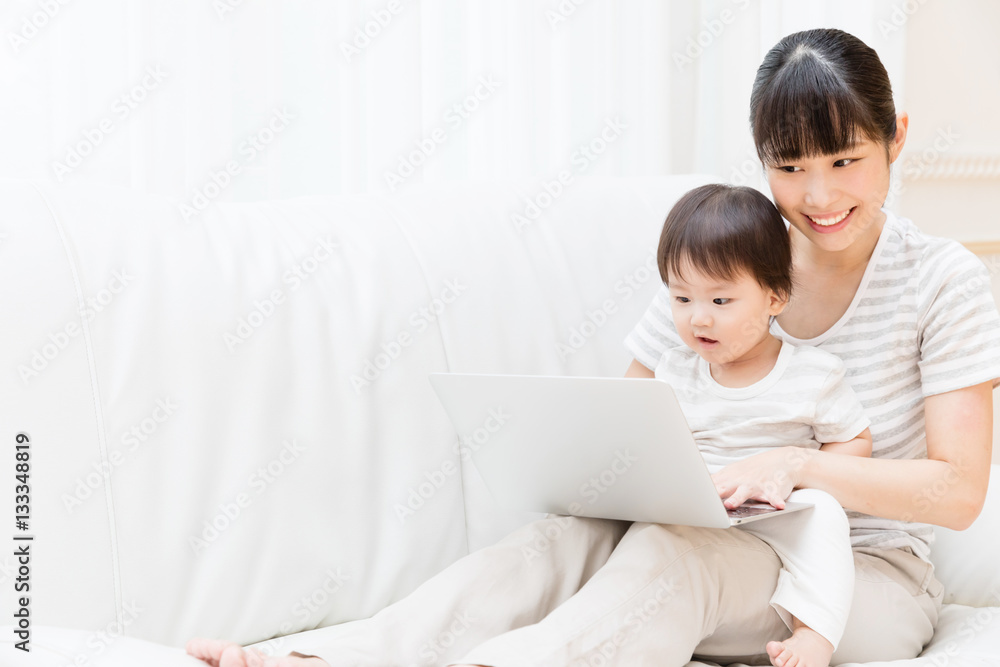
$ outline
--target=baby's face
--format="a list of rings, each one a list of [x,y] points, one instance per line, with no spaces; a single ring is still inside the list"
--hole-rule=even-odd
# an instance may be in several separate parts
[[[732,280],[722,280],[706,274],[686,262],[681,268],[683,278],[671,273],[668,277],[668,286],[674,323],[682,340],[709,363],[726,364],[738,361],[769,335],[770,317],[779,313],[785,303],[771,290],[763,287],[748,273],[742,273]]]

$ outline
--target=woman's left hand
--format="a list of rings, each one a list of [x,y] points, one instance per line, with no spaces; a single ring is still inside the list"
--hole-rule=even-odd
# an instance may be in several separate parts
[[[785,500],[801,481],[801,471],[813,450],[789,446],[766,451],[732,463],[711,476],[725,505],[729,509],[737,507],[749,499],[768,503],[778,509],[783,509]]]

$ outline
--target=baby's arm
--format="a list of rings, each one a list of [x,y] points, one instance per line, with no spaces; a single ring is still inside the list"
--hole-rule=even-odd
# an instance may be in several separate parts
[[[833,367],[822,384],[817,401],[813,426],[815,439],[820,442],[820,451],[867,458],[872,456],[873,439],[870,427],[870,421],[865,415],[863,406],[846,379],[846,367],[843,361],[832,355],[826,354],[825,359]],[[864,429],[853,438],[845,441],[835,440],[842,437],[860,427]],[[823,356],[816,361],[822,363]]]
[[[872,437],[870,428],[867,428],[853,439],[845,442],[831,442],[821,444],[819,449],[826,452],[863,457],[870,457],[872,452]]]

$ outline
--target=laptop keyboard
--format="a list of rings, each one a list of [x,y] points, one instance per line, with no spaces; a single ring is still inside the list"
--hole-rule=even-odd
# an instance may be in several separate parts
[[[780,511],[772,506],[763,504],[755,504],[751,505],[745,504],[735,508],[727,510],[727,513],[730,518],[742,518]]]

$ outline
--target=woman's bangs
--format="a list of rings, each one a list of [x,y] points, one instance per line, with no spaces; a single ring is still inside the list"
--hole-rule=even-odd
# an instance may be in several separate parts
[[[828,68],[812,59],[804,59],[785,68],[761,101],[752,130],[760,159],[767,165],[777,166],[784,161],[792,161],[806,157],[844,153],[863,140],[874,136],[871,120],[846,87]]]

